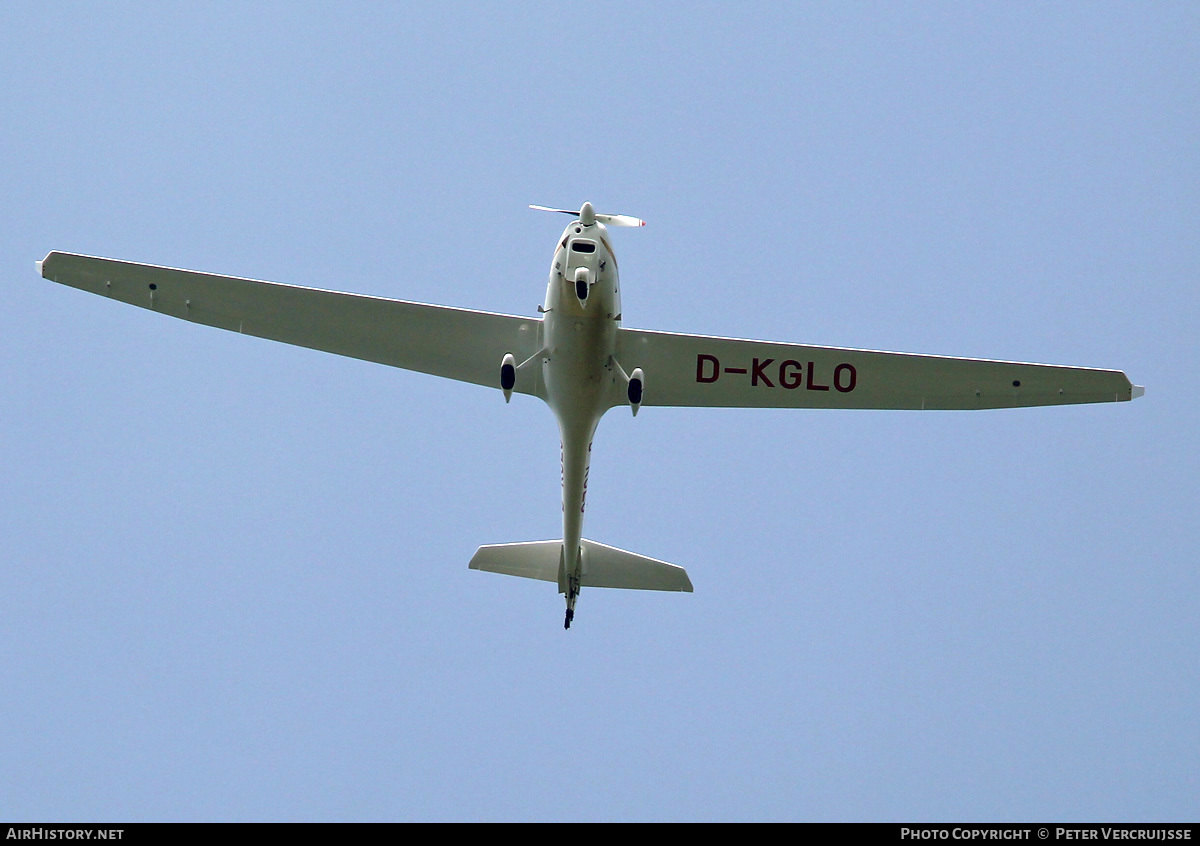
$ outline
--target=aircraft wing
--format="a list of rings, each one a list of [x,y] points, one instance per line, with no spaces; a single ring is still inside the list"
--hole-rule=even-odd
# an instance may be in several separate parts
[[[617,359],[628,373],[639,366],[645,373],[643,406],[803,408],[919,409],[981,409],[1100,402],[1127,401],[1144,394],[1122,371],[838,348],[680,334],[620,328],[617,337]]]
[[[498,388],[501,361],[508,352],[521,362],[539,350],[541,320],[345,293],[51,251],[37,266],[42,276],[56,282],[175,317],[254,336],[459,380]],[[541,396],[543,390],[540,378],[518,380],[517,391]]]

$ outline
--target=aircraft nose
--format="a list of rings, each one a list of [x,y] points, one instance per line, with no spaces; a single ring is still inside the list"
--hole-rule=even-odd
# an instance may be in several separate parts
[[[581,208],[580,213],[580,222],[587,227],[595,223],[595,214],[593,205],[589,202],[585,202]]]

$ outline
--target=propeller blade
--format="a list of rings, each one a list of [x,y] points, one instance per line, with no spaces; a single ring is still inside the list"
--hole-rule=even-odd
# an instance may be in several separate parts
[[[529,208],[536,210],[566,214],[577,217],[584,221],[587,226],[591,224],[584,218],[591,218],[606,225],[620,227],[640,227],[646,225],[644,220],[632,216],[626,215],[592,213],[590,203],[585,203],[583,208],[578,211],[574,210],[552,208],[539,205],[530,204]]]
[[[596,220],[609,226],[626,227],[639,227],[647,225],[644,220],[628,215],[614,215],[597,213],[595,216]]]
[[[551,212],[568,214],[574,216],[578,216],[578,210],[572,210],[558,209],[537,205],[530,204],[529,209]]]

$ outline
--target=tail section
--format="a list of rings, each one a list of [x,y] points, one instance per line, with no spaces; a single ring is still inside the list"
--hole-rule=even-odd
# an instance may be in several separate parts
[[[585,539],[581,543],[579,586],[629,589],[692,592],[693,587],[683,567]],[[480,546],[468,565],[473,569],[559,583],[559,592],[566,592],[568,584],[567,574],[562,573],[562,541],[554,540]]]

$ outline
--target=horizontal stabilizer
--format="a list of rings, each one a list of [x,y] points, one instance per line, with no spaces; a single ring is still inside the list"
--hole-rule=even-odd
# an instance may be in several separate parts
[[[582,586],[651,590],[692,592],[693,588],[684,568],[662,561],[585,539],[581,543],[583,554],[583,576],[581,582]]]
[[[560,567],[562,542],[558,540],[488,545],[480,546],[469,563],[470,569],[548,581],[557,582]]]
[[[582,586],[632,589],[692,592],[693,588],[685,568],[585,539],[581,541],[582,554]],[[480,546],[468,565],[472,569],[555,582],[559,582],[562,541],[555,540]]]

